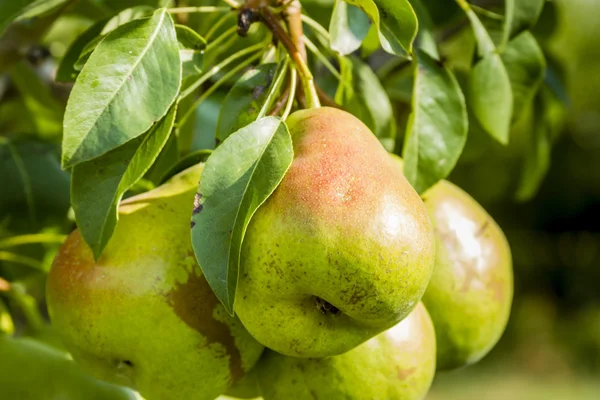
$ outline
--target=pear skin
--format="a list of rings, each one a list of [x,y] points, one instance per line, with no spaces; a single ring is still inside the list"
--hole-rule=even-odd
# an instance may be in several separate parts
[[[498,341],[505,329],[510,313],[513,294],[513,276],[511,252],[507,241],[501,229],[487,212],[469,195],[448,181],[441,181],[422,195],[434,226],[436,241],[436,258],[433,276],[423,299],[436,328],[438,352],[437,363],[439,371],[467,366],[478,361],[488,353]]]
[[[264,399],[269,400],[417,400],[425,398],[435,375],[435,335],[432,322],[424,306],[420,303],[409,316],[397,325],[342,355],[319,359],[289,357],[267,350],[255,368],[258,372],[260,389]]]
[[[434,256],[433,232],[424,205],[377,139],[361,121],[347,112],[332,108],[296,111],[287,121],[294,147],[294,161],[278,188],[257,211],[249,224],[242,247],[241,270],[234,309],[248,330],[260,343],[282,354],[300,357],[324,357],[343,353],[399,322],[419,303],[431,276]]]
[[[285,355],[304,357],[324,357],[343,353],[396,324],[410,313],[422,297],[431,275],[434,257],[434,242],[432,229],[422,201],[398,169],[378,140],[360,120],[345,111],[331,108],[296,111],[287,121],[293,141],[295,158],[285,177],[271,196],[257,211],[248,227],[242,248],[240,275],[235,304],[235,311],[249,332],[265,346]]]
[[[47,286],[47,301],[52,322],[76,361],[98,378],[132,387],[137,390],[148,400],[189,399],[212,400],[245,374],[259,358],[263,347],[248,334],[238,319],[229,316],[208,285],[194,256],[189,232],[193,201],[202,168],[201,164],[182,172],[164,185],[123,202],[120,208],[120,218],[113,236],[98,261],[94,261],[92,253],[78,231],[74,231],[59,250],[49,274]]]

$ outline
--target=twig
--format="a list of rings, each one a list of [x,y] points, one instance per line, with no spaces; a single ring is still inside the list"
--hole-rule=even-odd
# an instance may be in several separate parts
[[[261,12],[262,20],[269,29],[274,35],[285,47],[296,66],[304,92],[307,97],[306,104],[308,108],[316,108],[320,106],[319,99],[314,84],[314,79],[304,57],[294,41],[285,31],[275,16],[268,7],[262,7]]]

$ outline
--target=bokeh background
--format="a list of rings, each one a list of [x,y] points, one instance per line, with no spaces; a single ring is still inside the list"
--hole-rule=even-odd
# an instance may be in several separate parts
[[[455,372],[438,374],[428,400],[508,399],[600,399],[600,45],[600,0],[554,0],[548,1],[534,33],[546,53],[553,72],[564,84],[563,102],[568,106],[557,115],[549,170],[540,188],[532,198],[524,202],[517,189],[536,122],[526,116],[512,129],[510,146],[502,147],[473,130],[464,153],[450,179],[467,191],[485,207],[505,231],[513,252],[515,275],[515,296],[511,318],[505,334],[495,349],[479,364]],[[0,242],[0,276],[15,282],[22,294],[12,298],[0,297],[16,316],[17,328],[22,334],[28,334],[25,322],[36,323],[36,317],[22,311],[37,305],[44,318],[44,270],[48,269],[61,238],[73,228],[73,218],[69,211],[69,176],[60,170],[58,160],[62,112],[61,103],[68,96],[68,88],[51,82],[53,69],[73,38],[73,32],[82,32],[89,25],[82,10],[79,17],[65,16],[40,39],[31,33],[31,43],[42,42],[29,48],[21,68],[2,68],[11,53],[10,41],[0,42]],[[202,122],[197,131],[194,147],[203,148],[203,140],[215,124],[222,93],[218,92],[197,110]],[[427,0],[429,6],[440,11],[434,18],[445,19],[452,11],[452,1]],[[14,235],[30,235],[44,238],[45,244],[14,244]],[[331,0],[306,0],[307,8],[317,15],[320,9],[330,8]],[[461,52],[460,33],[443,47],[443,52]],[[35,335],[45,341],[60,344],[50,329],[40,329]],[[393,96],[399,109],[399,132],[403,131],[402,102]],[[11,136],[10,146],[6,138],[14,132],[37,132],[33,135]],[[23,185],[23,168],[27,171],[28,185]],[[474,1],[485,7],[490,1]]]

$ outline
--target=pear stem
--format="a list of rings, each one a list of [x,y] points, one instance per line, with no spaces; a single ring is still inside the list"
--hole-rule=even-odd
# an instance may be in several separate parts
[[[285,31],[279,20],[268,7],[260,7],[262,22],[267,26],[278,40],[283,44],[294,63],[299,76],[304,94],[306,97],[305,104],[307,108],[316,108],[320,107],[319,97],[315,85],[314,78],[306,62],[306,51],[303,39],[302,23],[300,17],[301,8],[291,6],[295,3],[292,1],[292,5],[288,6],[286,10],[288,17],[288,26],[290,30],[290,35]]]

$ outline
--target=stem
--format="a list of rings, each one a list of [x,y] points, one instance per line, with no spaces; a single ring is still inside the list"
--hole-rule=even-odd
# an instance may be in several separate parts
[[[330,35],[328,31],[321,25],[318,22],[306,15],[302,14],[301,17],[302,21],[311,27],[314,31],[318,33],[322,36],[328,41],[330,41]]]
[[[280,88],[287,73],[288,68],[289,64],[289,58],[287,55],[281,68],[278,73],[272,88],[266,100],[257,117],[257,120],[265,117],[273,102],[275,95]]]
[[[290,87],[289,91],[290,91],[285,109],[282,115],[282,119],[285,120],[287,119],[291,112],[295,96],[297,85],[297,69],[291,69],[290,82]]]
[[[287,16],[287,21],[290,34],[292,40],[302,57],[306,61],[307,59],[307,54],[304,42],[304,36],[301,16],[302,14],[302,8],[301,4],[299,0],[291,0],[285,12]]]
[[[292,39],[285,31],[275,16],[268,7],[261,8],[262,14],[262,20],[285,47],[295,64],[297,70],[305,93],[307,97],[307,108],[316,108],[320,107],[320,104],[316,90],[313,77],[304,57]]]
[[[9,296],[21,309],[29,327],[34,331],[39,331],[43,329],[45,325],[45,323],[40,313],[36,299],[32,295],[27,294],[23,286],[19,284],[13,284],[8,293]]]
[[[206,46],[205,52],[206,52],[216,47],[217,44],[230,38],[234,35],[237,30],[237,27],[231,27],[220,35],[220,36]]]
[[[288,86],[279,98],[269,113],[270,116],[275,116],[277,115],[283,110],[287,103],[289,98],[290,92],[289,84]],[[292,67],[289,72],[294,71]]]
[[[203,13],[224,12],[231,11],[231,7],[202,6],[200,7],[188,7],[170,8],[166,11],[171,14],[195,13]]]
[[[319,50],[315,44],[307,38],[305,38],[305,42],[307,47],[336,78],[341,81],[342,77],[338,70],[337,70],[325,55],[321,52]]]
[[[231,13],[227,13],[220,18],[209,30],[204,36],[207,41],[212,37],[225,22],[233,16],[236,14]]]
[[[0,240],[0,248],[5,248],[28,244],[48,243],[53,244],[60,244],[66,239],[65,235],[46,233],[39,234],[29,234],[10,237],[6,239]]]
[[[254,55],[241,63],[224,75],[201,95],[193,104],[189,109],[178,122],[178,126],[184,125],[187,120],[194,112],[197,107],[217,89],[240,71],[252,63],[257,60],[262,56],[262,52],[259,52]],[[249,48],[245,50],[252,49]]]
[[[233,54],[211,69],[205,74],[203,75],[196,81],[180,94],[178,101],[180,101],[194,92],[200,86],[222,70],[224,68],[237,59],[242,57],[255,51],[262,49],[265,45],[264,43],[260,43],[237,52]],[[180,122],[181,125],[183,122]]]

